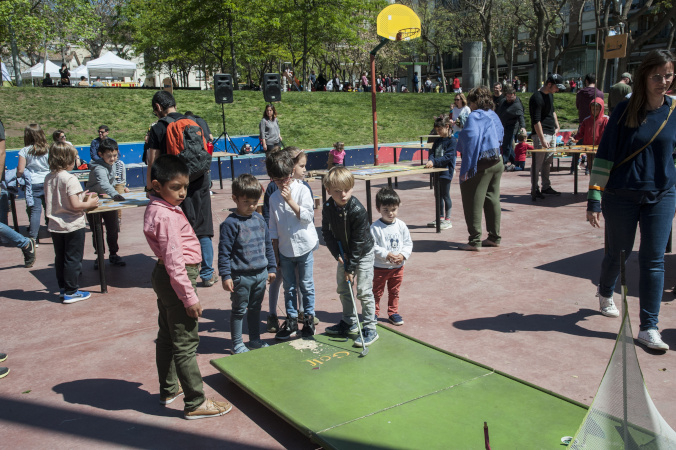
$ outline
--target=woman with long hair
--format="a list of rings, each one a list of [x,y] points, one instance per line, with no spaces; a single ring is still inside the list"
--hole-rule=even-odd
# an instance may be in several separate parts
[[[664,286],[664,255],[676,207],[676,171],[672,154],[676,145],[676,116],[673,112],[676,104],[666,93],[674,84],[674,55],[667,50],[655,50],[648,53],[635,73],[633,93],[629,100],[622,101],[614,108],[604,132],[593,164],[588,195],[587,220],[593,227],[600,227],[601,212],[606,222],[605,231],[607,243],[607,251],[603,259],[597,295],[601,313],[609,317],[619,317],[619,312],[613,301],[613,294],[620,271],[622,251],[626,262],[631,254],[638,224],[640,229],[639,266],[639,279],[640,329],[637,340],[648,348],[666,351],[670,347],[662,341],[657,325]]]
[[[276,145],[280,145],[281,141],[281,136],[278,122],[277,121],[277,115],[276,110],[273,104],[267,104],[262,119],[259,125],[261,145],[266,153]]]
[[[30,219],[29,236],[37,241],[44,200],[44,179],[50,172],[48,160],[48,153],[49,147],[44,132],[38,124],[29,124],[24,131],[24,147],[19,151],[19,155],[17,169],[17,178],[23,176],[26,171],[30,171],[33,206],[27,208],[27,213]]]
[[[481,247],[498,247],[501,241],[500,230],[501,211],[500,200],[500,182],[504,167],[500,153],[504,130],[499,118],[493,110],[494,105],[491,91],[485,85],[470,89],[467,99],[471,112],[458,136],[457,150],[461,153],[462,158],[459,181],[464,213],[469,235],[468,243],[459,245],[458,249],[470,251],[479,251]],[[485,216],[488,238],[482,241],[482,210]]]

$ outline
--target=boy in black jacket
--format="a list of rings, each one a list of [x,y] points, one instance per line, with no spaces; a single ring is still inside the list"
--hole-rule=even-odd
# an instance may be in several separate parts
[[[356,278],[357,298],[361,301],[363,318],[363,342],[360,336],[355,340],[354,347],[365,347],[378,340],[375,315],[375,302],[372,290],[374,267],[374,242],[370,232],[370,225],[365,207],[352,195],[354,179],[350,171],[344,167],[332,168],[324,179],[324,185],[331,197],[323,206],[322,219],[322,232],[324,240],[333,257],[338,261],[337,274],[337,289],[343,308],[343,319],[336,325],[326,328],[326,334],[343,335],[357,332],[357,313],[354,309],[349,291]]]

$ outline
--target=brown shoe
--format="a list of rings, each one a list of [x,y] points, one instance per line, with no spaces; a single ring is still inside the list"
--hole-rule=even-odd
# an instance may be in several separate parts
[[[202,280],[202,283],[203,287],[210,287],[217,283],[219,280],[219,276],[215,273],[214,273],[211,278],[206,280]]]
[[[181,386],[179,386],[179,388],[177,392],[168,396],[165,397],[161,396],[160,397],[159,403],[163,405],[167,405],[171,403],[179,397],[183,395],[184,395],[184,393]]]
[[[476,246],[474,246],[470,244],[460,244],[456,247],[460,250],[469,251],[480,251],[480,248]]]
[[[184,411],[184,417],[189,420],[207,418],[221,416],[228,413],[232,409],[232,405],[226,401],[217,401],[210,399],[206,399],[203,404],[193,411]]]
[[[486,239],[482,241],[482,247],[498,247],[501,245],[489,239]]]

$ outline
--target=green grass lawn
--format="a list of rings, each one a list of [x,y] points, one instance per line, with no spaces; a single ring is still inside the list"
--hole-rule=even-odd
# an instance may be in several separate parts
[[[120,142],[142,141],[149,125],[156,121],[151,108],[152,90],[139,90],[119,88],[93,89],[75,88],[0,88],[0,116],[6,128],[8,150],[23,147],[23,128],[30,123],[39,123],[51,139],[51,132],[58,128],[65,129],[69,141],[77,145],[88,144],[96,135],[97,127],[103,123],[111,127],[110,136]],[[282,94],[283,101],[276,105],[283,140],[285,144],[308,148],[330,147],[334,141],[343,141],[347,146],[372,143],[371,95],[366,93],[294,92]],[[379,142],[395,142],[416,140],[418,135],[430,133],[435,116],[448,112],[453,94],[378,94],[378,126]],[[266,103],[261,92],[236,91],[234,103],[225,105],[226,130],[231,136],[258,134],[258,125]],[[213,91],[174,91],[180,113],[190,110],[206,119],[215,137],[222,131],[221,107],[215,103]],[[574,93],[555,94],[555,103],[562,128],[576,128],[577,113]],[[531,93],[519,94],[527,110]],[[530,122],[526,112],[526,123]]]

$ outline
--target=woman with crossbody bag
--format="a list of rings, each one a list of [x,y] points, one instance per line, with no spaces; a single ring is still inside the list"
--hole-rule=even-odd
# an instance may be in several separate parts
[[[665,95],[674,82],[674,55],[664,50],[650,52],[636,71],[634,90],[630,99],[619,104],[613,111],[598,149],[592,170],[588,195],[587,220],[594,227],[600,227],[600,214],[604,215],[607,250],[603,260],[597,295],[602,315],[618,318],[619,312],[613,302],[613,295],[620,270],[622,250],[626,260],[631,254],[638,224],[640,228],[639,274],[640,329],[637,340],[648,348],[665,351],[670,348],[661,338],[657,326],[664,285],[664,254],[672,226],[676,204],[676,170],[672,155],[676,146],[676,114],[672,114],[676,106],[674,99]]]

